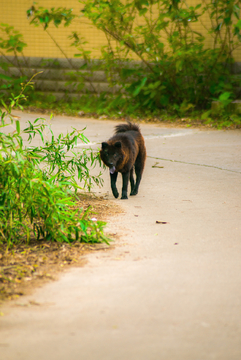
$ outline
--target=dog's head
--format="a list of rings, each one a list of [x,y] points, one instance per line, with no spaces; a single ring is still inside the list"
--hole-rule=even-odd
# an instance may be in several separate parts
[[[115,174],[114,173],[118,167],[118,165],[122,162],[123,156],[122,145],[121,141],[117,141],[115,142],[102,142],[102,148],[100,151],[100,156],[103,162],[109,167],[110,171],[111,174]]]

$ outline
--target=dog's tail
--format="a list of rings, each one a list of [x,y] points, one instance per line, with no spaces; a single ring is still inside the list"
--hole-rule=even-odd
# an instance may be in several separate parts
[[[136,131],[140,132],[139,126],[130,122],[127,122],[127,124],[120,124],[115,127],[115,134],[122,133],[128,131]]]

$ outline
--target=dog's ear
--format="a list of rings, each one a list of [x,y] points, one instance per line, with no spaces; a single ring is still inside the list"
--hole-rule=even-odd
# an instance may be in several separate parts
[[[120,141],[117,142],[113,145],[118,148],[121,148],[122,145]]]
[[[102,149],[104,149],[108,147],[108,143],[106,142],[102,142]]]

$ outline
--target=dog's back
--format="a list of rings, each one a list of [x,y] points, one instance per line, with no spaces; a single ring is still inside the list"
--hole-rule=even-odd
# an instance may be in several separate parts
[[[140,133],[140,129],[138,125],[128,122],[124,124],[120,124],[115,127],[115,134],[122,133],[129,131],[136,131]]]
[[[115,135],[108,141],[113,144],[119,141],[121,142],[123,151],[124,157],[122,165],[126,169],[126,165],[128,166],[128,170],[132,168],[135,164],[139,156],[141,158],[142,166],[141,166],[144,170],[144,165],[146,157],[146,151],[145,146],[144,139],[141,133],[138,125],[129,122],[124,124],[120,124],[115,127]]]

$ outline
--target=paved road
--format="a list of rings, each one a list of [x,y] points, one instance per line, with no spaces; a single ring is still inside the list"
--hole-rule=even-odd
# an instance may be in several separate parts
[[[159,126],[143,124],[141,128],[146,142],[148,158],[139,194],[126,200],[113,200],[110,190],[108,171],[104,176],[106,181],[103,190],[95,189],[97,194],[106,194],[109,199],[123,207],[126,213],[110,220],[109,229],[122,235],[115,250],[90,255],[88,264],[82,268],[75,268],[64,274],[59,281],[49,283],[20,301],[26,304],[33,300],[42,305],[21,308],[9,303],[2,311],[6,314],[0,320],[0,360],[40,360],[44,359],[59,360],[207,360],[241,360],[241,354],[241,131],[203,131],[192,129],[163,128]],[[86,134],[94,146],[112,135],[115,122],[57,117],[52,121],[55,133],[64,131],[72,126],[80,128],[87,126]],[[21,115],[23,120],[36,118],[32,115]],[[156,224],[157,219],[168,224]]]

